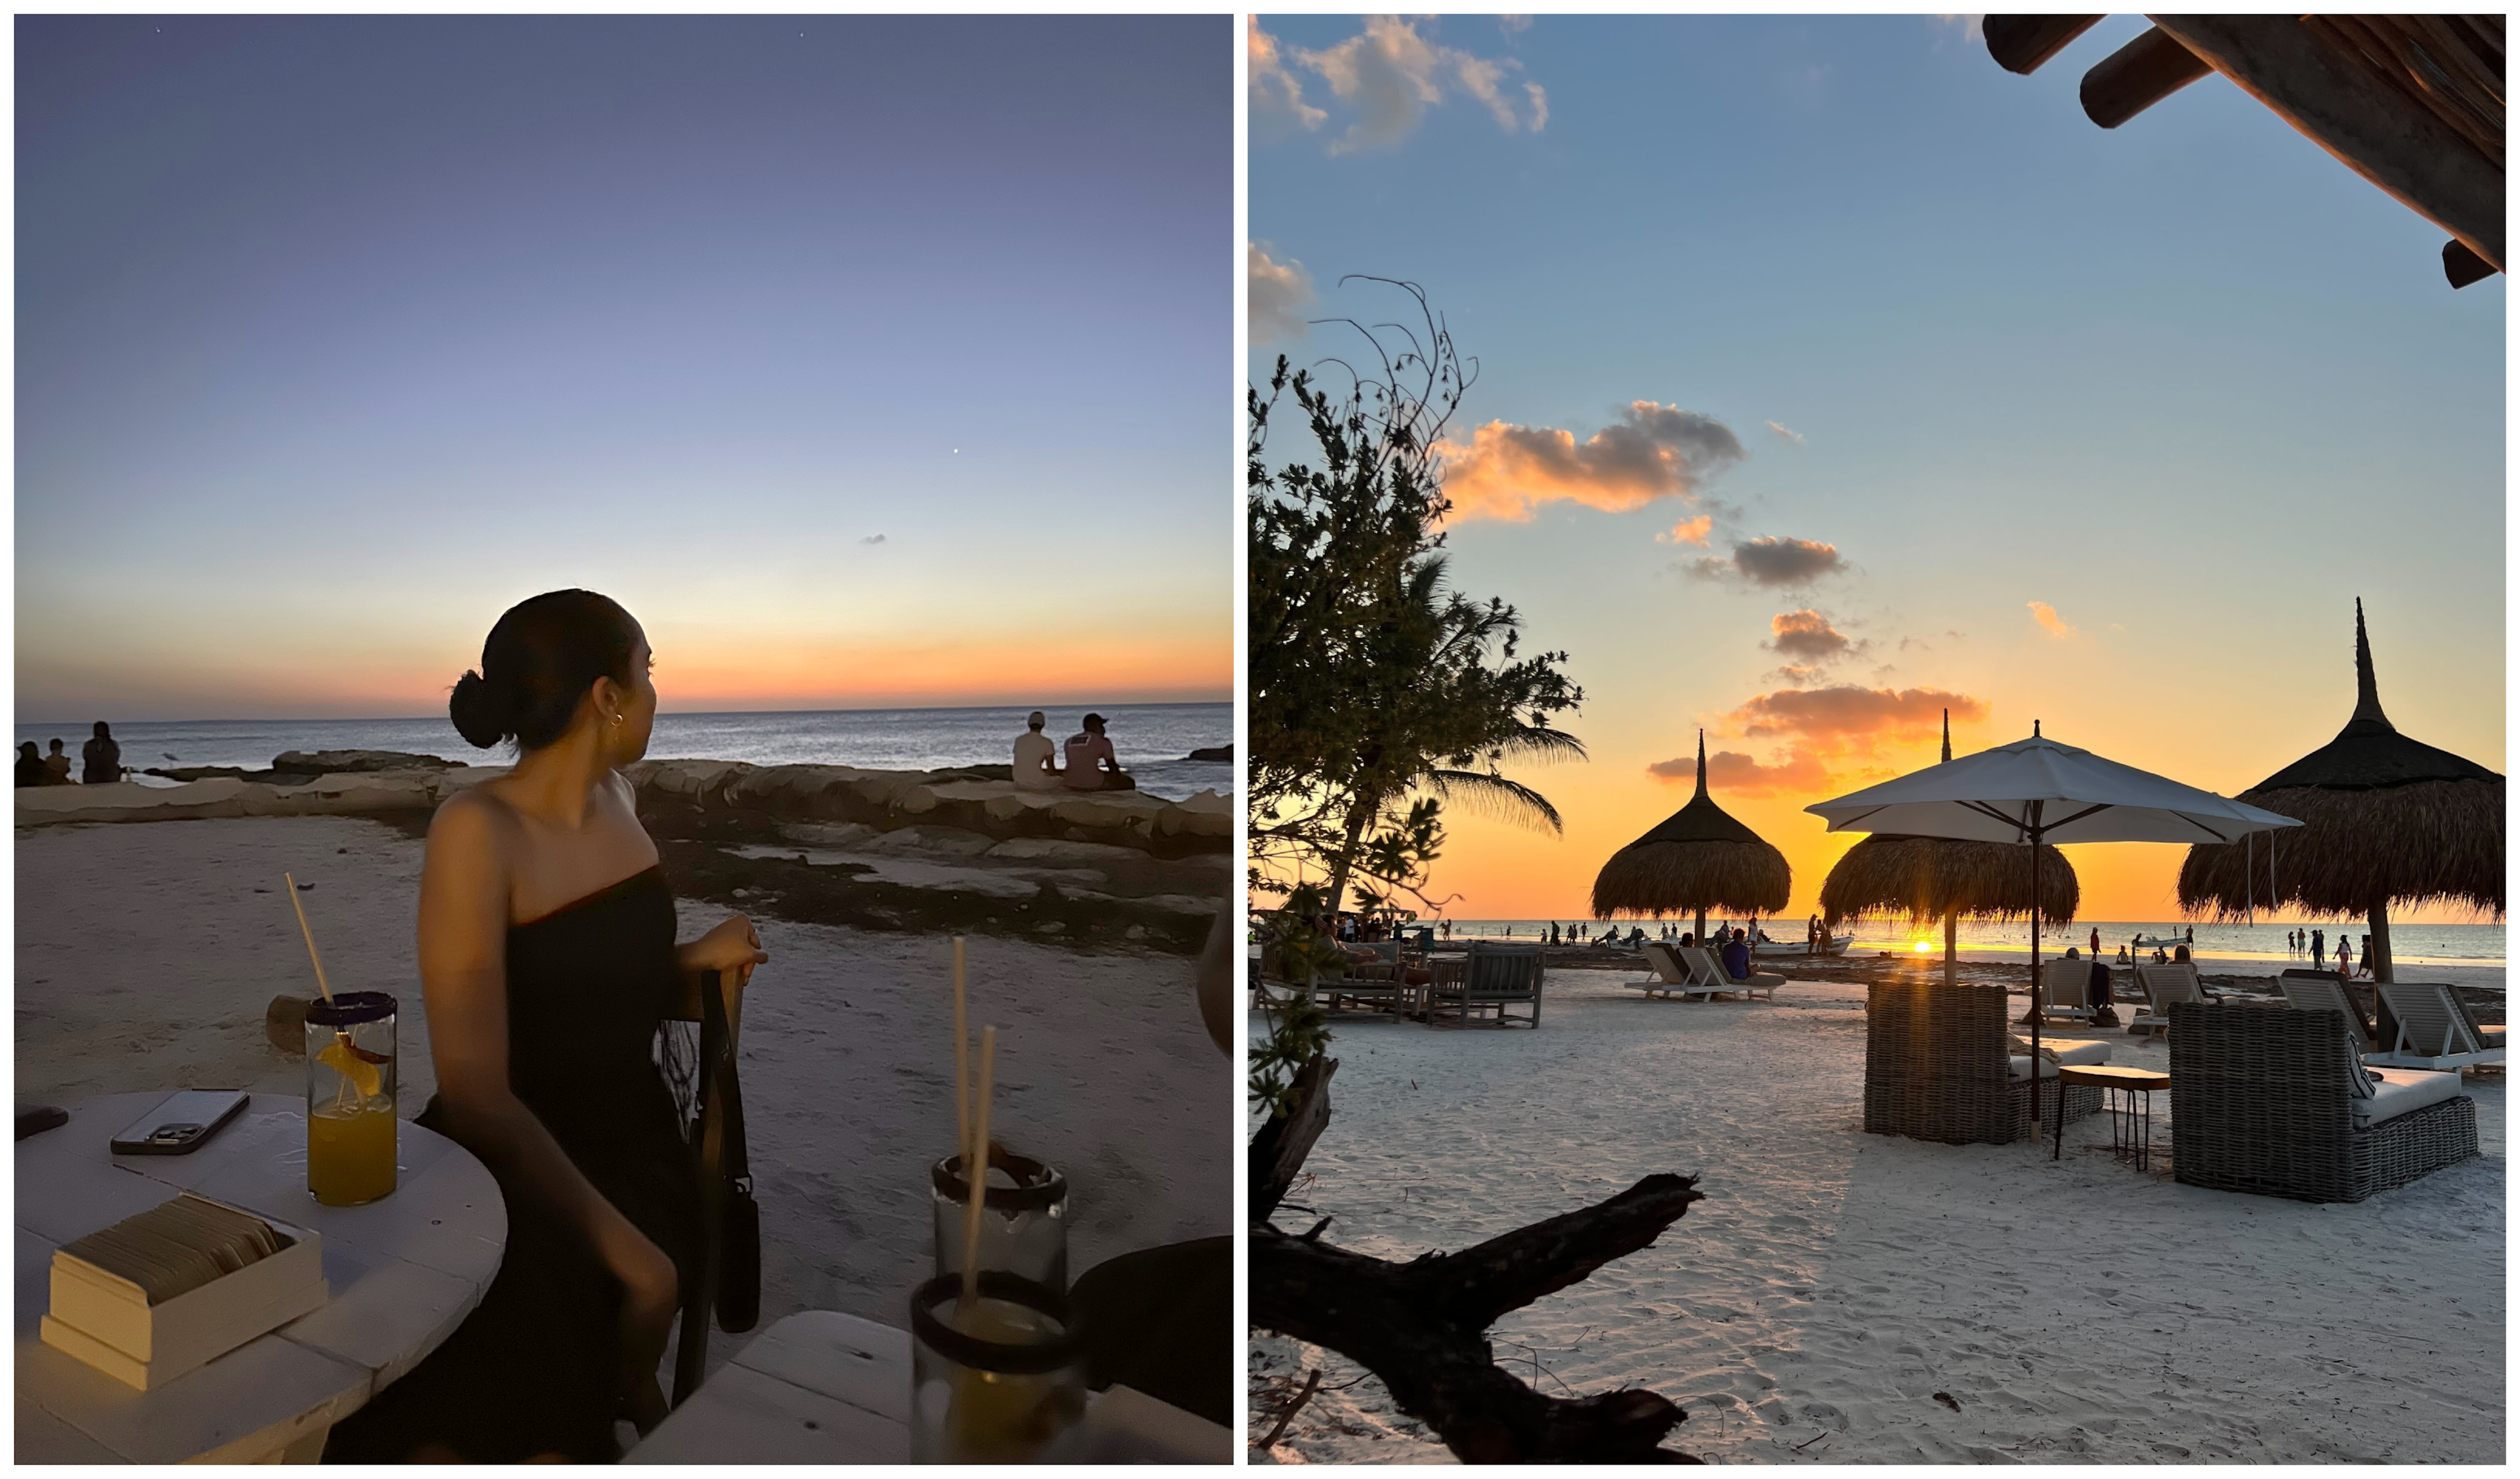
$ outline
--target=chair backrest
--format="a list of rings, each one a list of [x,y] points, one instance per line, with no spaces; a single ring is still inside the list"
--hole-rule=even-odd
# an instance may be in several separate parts
[[[1873,984],[1869,989],[1867,1015],[1867,1080],[1889,1077],[1964,1078],[1999,1084],[2009,1082],[2009,999],[2000,986],[1910,981]]]
[[[2167,1015],[2171,1007],[2179,1003],[2203,1003],[2205,999],[2192,964],[2144,964],[2136,967],[2138,982],[2146,992],[2153,1015]]]
[[[1731,983],[1731,978],[1712,949],[1708,947],[1675,948],[1675,954],[1686,964],[1691,983],[1703,986],[1723,986]]]
[[[2041,1002],[2044,1008],[2083,1008],[2089,1005],[2090,981],[2090,961],[2078,958],[2070,959],[2058,957],[2042,963]]]
[[[2382,1001],[2388,1004],[2398,1022],[2397,1041],[2383,1047],[2392,1052],[2402,1045],[2414,1053],[2429,1056],[2484,1052],[2482,1038],[2471,1029],[2471,1019],[2449,985],[2388,982],[2376,986]]]
[[[2277,1116],[2306,1112],[2331,1117],[2344,1115],[2354,1095],[2349,1058],[2357,1053],[2358,1041],[2338,1014],[2327,1011],[2283,1010],[2182,1002],[2171,1007],[2171,1075],[2180,1092],[2198,1101],[2246,1106],[2251,1113]],[[2307,1102],[2284,1091],[2294,1082],[2317,1086],[2318,1094]]]
[[[1688,968],[1675,957],[1675,947],[1659,942],[1648,942],[1642,948],[1648,965],[1665,984],[1685,985],[1689,982]]]
[[[1528,995],[1537,989],[1541,978],[1542,961],[1539,947],[1509,947],[1475,945],[1470,949],[1465,985],[1467,990],[1480,996]]]
[[[2331,972],[2287,972],[2279,980],[2279,986],[2289,1008],[2299,1010],[2327,1010],[2342,1014],[2352,1026],[2361,1048],[2368,1053],[2374,1047],[2367,1027],[2346,994],[2342,984]]]

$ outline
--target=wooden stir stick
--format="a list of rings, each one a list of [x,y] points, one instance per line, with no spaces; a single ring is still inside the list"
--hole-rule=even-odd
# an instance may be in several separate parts
[[[987,1174],[988,1128],[995,1046],[995,1026],[982,1027],[978,1092],[974,1104],[971,1138],[966,1143],[967,1188],[968,1191],[965,1226],[963,1283],[959,1310],[968,1333],[968,1318],[978,1296],[979,1247]]]

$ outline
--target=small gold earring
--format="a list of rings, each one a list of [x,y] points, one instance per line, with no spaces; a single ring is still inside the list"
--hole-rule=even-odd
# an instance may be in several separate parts
[[[622,724],[622,715],[615,713],[611,719],[611,723],[615,726]]]

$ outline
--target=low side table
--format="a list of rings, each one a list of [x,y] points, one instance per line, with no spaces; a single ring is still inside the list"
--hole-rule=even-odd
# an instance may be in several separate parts
[[[2059,1084],[2102,1087],[2112,1124],[2112,1151],[2118,1158],[2135,1160],[2138,1170],[2148,1170],[2151,1094],[2171,1089],[2171,1079],[2167,1073],[2143,1068],[2101,1064],[2061,1066]],[[2062,1113],[2057,1116],[2057,1155],[2061,1155]],[[2138,1107],[2136,1095],[2143,1096]]]

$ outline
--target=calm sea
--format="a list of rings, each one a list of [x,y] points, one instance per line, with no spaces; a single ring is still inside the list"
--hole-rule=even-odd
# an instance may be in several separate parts
[[[2043,956],[2072,945],[2088,949],[2091,930],[2098,928],[2107,957],[2136,935],[2167,937],[2193,928],[2196,957],[2221,960],[2290,963],[2283,935],[2292,928],[2324,930],[2331,959],[2338,922],[2229,924],[2179,921],[2075,921],[2042,931]],[[2492,923],[2425,924],[2392,923],[2391,932],[2395,961],[2401,965],[2432,964],[2499,967],[2505,966],[2504,926]],[[1902,919],[1861,921],[1853,927],[1853,952],[1909,951],[1921,939],[1939,953],[1943,941],[1939,924],[1913,925]],[[1964,953],[2028,955],[2030,930],[2026,922],[1961,924],[1957,941]],[[1451,938],[1536,938],[1552,920],[1456,920]],[[1801,942],[1805,926],[1798,918],[1762,925],[1774,939]],[[2359,953],[2362,926],[2353,920],[2354,946]],[[1652,921],[1642,921],[1649,939],[1657,932]],[[1623,932],[1640,921],[1620,920],[1616,926]],[[1612,926],[1598,922],[1597,934]],[[1559,919],[1561,931],[1574,920]],[[1693,917],[1681,926],[1693,927]]]
[[[704,758],[767,764],[818,763],[908,771],[1009,762],[1029,709],[993,707],[777,712],[659,714],[649,749],[651,758]],[[474,750],[443,716],[406,719],[112,722],[126,766],[265,766],[288,750],[382,749],[491,764],[509,763],[508,749]],[[1188,760],[1191,749],[1223,746],[1232,740],[1233,710],[1229,703],[1097,705],[1121,763],[1152,794],[1179,800],[1204,788],[1231,793],[1236,770],[1230,763]],[[74,762],[93,727],[91,722],[17,725],[17,741],[62,740]],[[1060,742],[1080,729],[1083,707],[1049,708],[1046,732]]]

